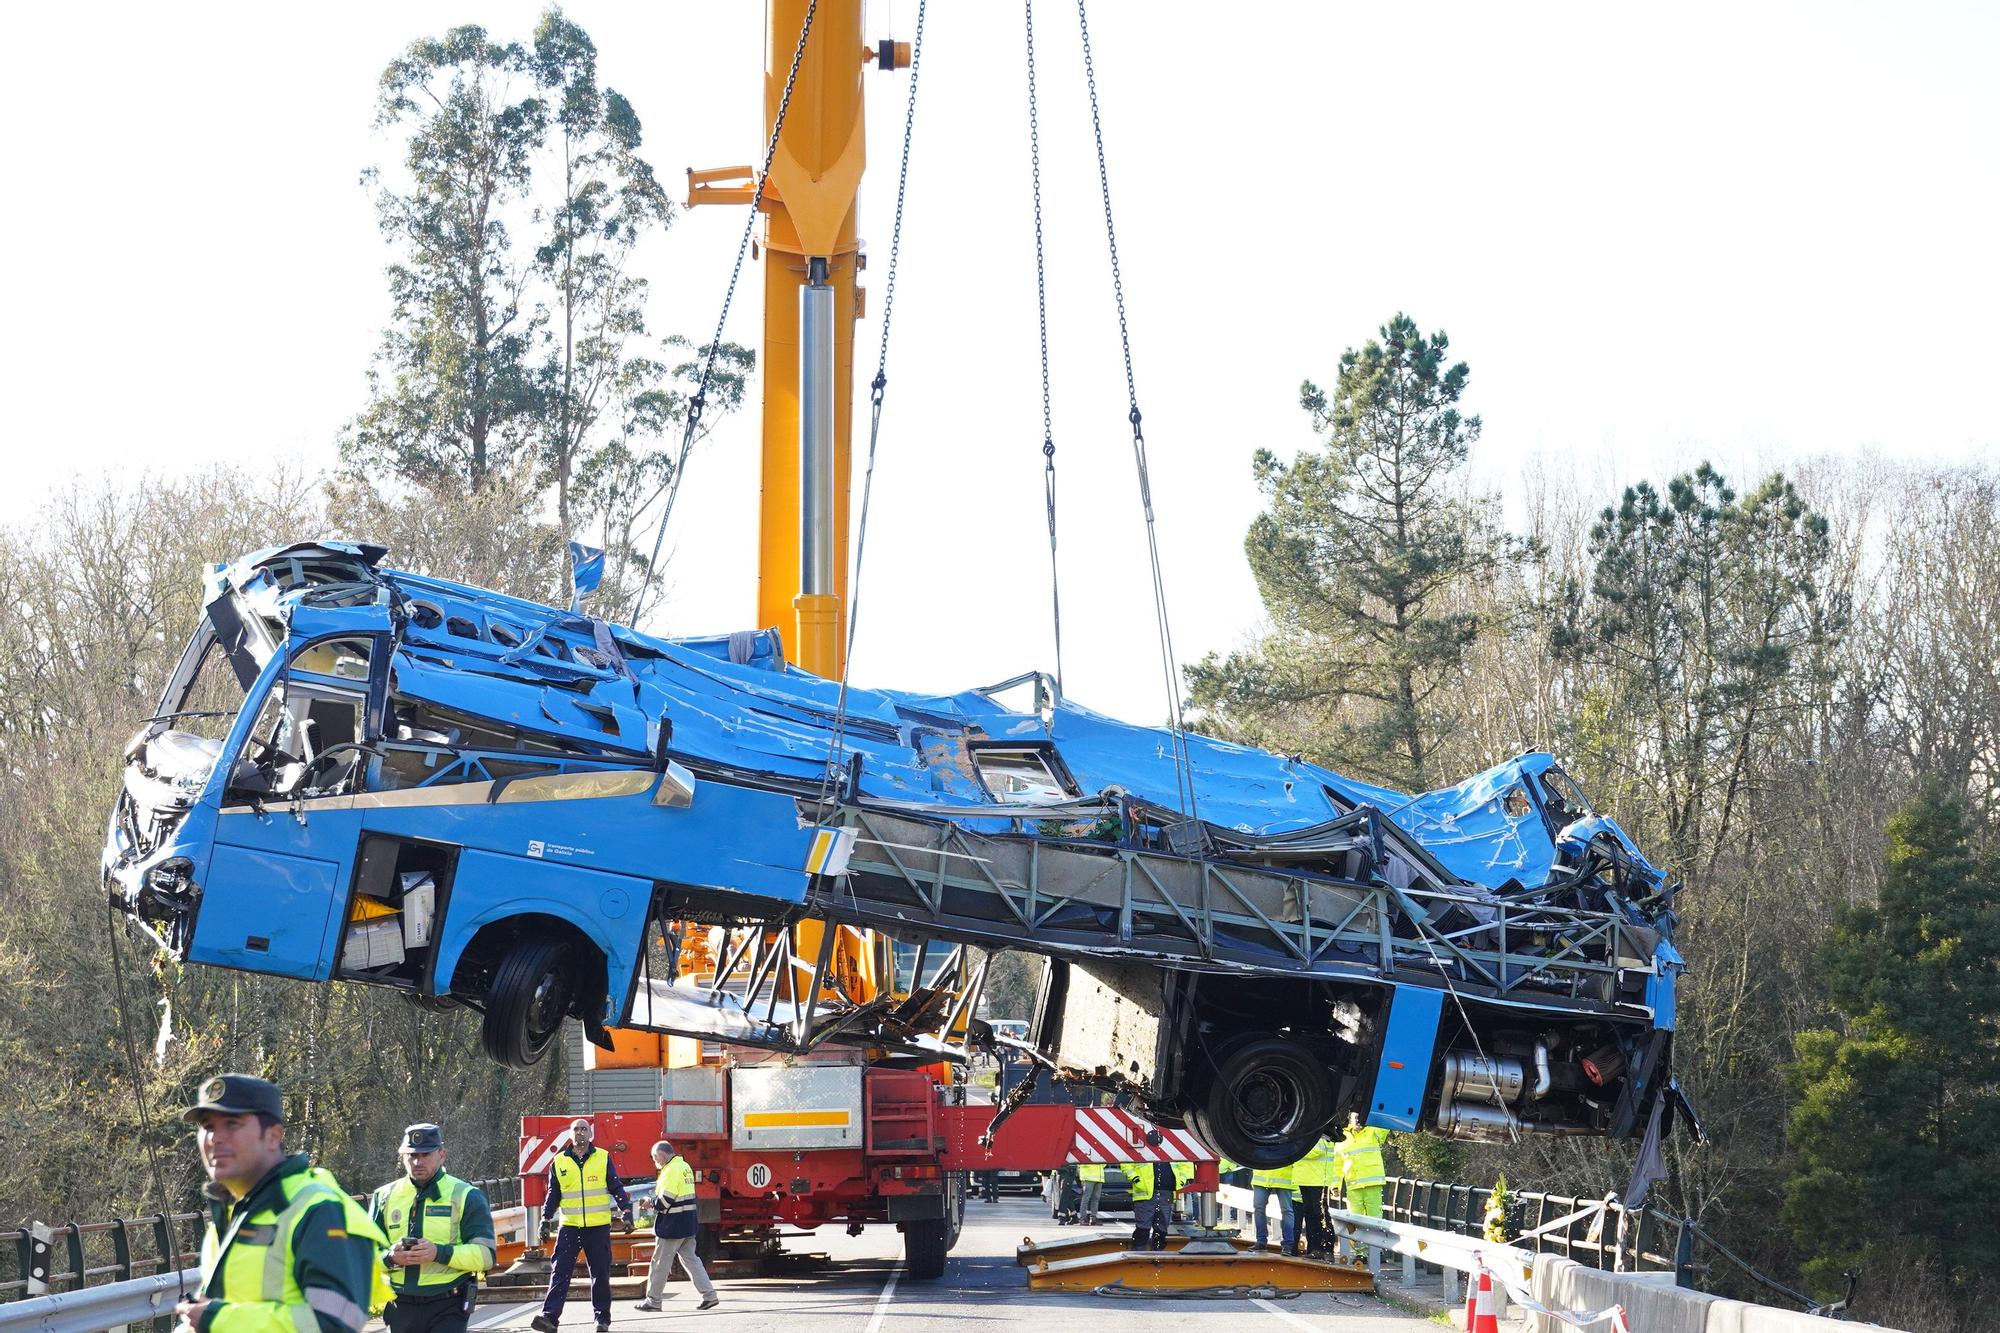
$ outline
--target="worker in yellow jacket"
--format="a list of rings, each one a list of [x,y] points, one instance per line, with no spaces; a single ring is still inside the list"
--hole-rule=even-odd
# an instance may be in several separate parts
[[[1254,1213],[1254,1231],[1257,1247],[1268,1250],[1268,1211],[1270,1202],[1276,1200],[1280,1214],[1282,1246],[1283,1253],[1292,1254],[1296,1243],[1297,1231],[1294,1197],[1293,1167],[1254,1170],[1251,1179]]]
[[[1331,1237],[1327,1227],[1326,1209],[1329,1188],[1339,1181],[1339,1160],[1336,1144],[1322,1136],[1307,1155],[1292,1166],[1293,1181],[1298,1193],[1299,1228],[1308,1254],[1323,1255],[1331,1251]]]
[[[210,1220],[201,1248],[199,1290],[176,1306],[177,1333],[360,1333],[371,1309],[386,1298],[386,1281],[376,1290],[386,1238],[330,1175],[300,1154],[286,1154],[282,1097],[277,1085],[248,1075],[225,1074],[207,1080],[183,1118],[196,1126],[197,1145],[209,1179]]]
[[[1088,1226],[1098,1225],[1098,1215],[1105,1179],[1105,1164],[1094,1162],[1082,1162],[1076,1167],[1079,1184],[1079,1200],[1078,1211],[1080,1224]]]
[[[1347,1130],[1336,1150],[1339,1163],[1346,1210],[1375,1218],[1382,1215],[1382,1195],[1386,1172],[1382,1151],[1388,1137],[1386,1129],[1364,1125],[1358,1112],[1351,1112]],[[1366,1247],[1356,1244],[1356,1258],[1366,1258]]]

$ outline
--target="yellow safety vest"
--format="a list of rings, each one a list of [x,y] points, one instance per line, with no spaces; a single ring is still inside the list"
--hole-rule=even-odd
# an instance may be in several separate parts
[[[655,1200],[656,1216],[661,1219],[677,1219],[695,1216],[696,1210],[696,1176],[693,1167],[683,1157],[675,1156],[659,1173],[655,1186]],[[661,1235],[668,1234],[663,1228]]]
[[[1193,1179],[1195,1172],[1193,1164],[1185,1162],[1175,1162],[1171,1164],[1174,1174],[1177,1192],[1182,1189]]]
[[[1387,1179],[1382,1150],[1389,1132],[1378,1127],[1364,1126],[1357,1130],[1349,1129],[1338,1148],[1342,1174],[1347,1188],[1360,1189],[1383,1185]]]
[[[1083,1163],[1078,1165],[1077,1171],[1079,1180],[1085,1182],[1103,1182],[1105,1178],[1105,1166],[1101,1163]]]
[[[1293,1184],[1300,1186],[1327,1186],[1337,1182],[1340,1177],[1338,1150],[1329,1139],[1321,1137],[1305,1157],[1294,1164],[1292,1171]]]
[[[1293,1167],[1288,1166],[1280,1168],[1267,1170],[1253,1170],[1252,1181],[1253,1188],[1264,1188],[1281,1190],[1289,1192],[1294,1188]]]
[[[1129,1181],[1132,1201],[1136,1203],[1150,1200],[1154,1193],[1154,1179],[1153,1164],[1149,1162],[1121,1164],[1120,1169]]]
[[[381,1231],[323,1168],[310,1168],[282,1177],[283,1208],[267,1205],[235,1219],[226,1238],[217,1236],[212,1217],[203,1237],[200,1260],[202,1291],[226,1303],[210,1324],[211,1333],[270,1328],[270,1315],[254,1306],[279,1306],[276,1315],[300,1333],[320,1333],[316,1315],[324,1314],[358,1332],[370,1316],[340,1293],[326,1288],[301,1289],[295,1277],[294,1237],[306,1212],[330,1200],[343,1206],[347,1234],[368,1239],[375,1245],[371,1306],[378,1310],[387,1300],[388,1287],[379,1261],[388,1244]]]
[[[558,1152],[554,1159],[554,1167],[561,1192],[559,1215],[563,1224],[583,1227],[606,1226],[612,1219],[612,1202],[607,1181],[609,1166],[608,1154],[602,1149],[594,1147],[581,1165],[568,1150]]]
[[[442,1173],[436,1179],[440,1197],[425,1203],[418,1236],[435,1244],[454,1247],[446,1263],[429,1262],[417,1267],[414,1283],[401,1276],[413,1271],[399,1266],[390,1283],[397,1290],[442,1288],[479,1275],[494,1264],[493,1249],[484,1241],[462,1241],[460,1232],[465,1201],[472,1187],[455,1177]],[[408,1234],[408,1219],[419,1189],[407,1175],[378,1190],[377,1214],[386,1233],[396,1239]]]

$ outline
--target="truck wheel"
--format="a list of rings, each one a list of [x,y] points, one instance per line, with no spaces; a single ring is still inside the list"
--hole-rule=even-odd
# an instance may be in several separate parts
[[[1256,1168],[1276,1168],[1295,1162],[1314,1146],[1332,1112],[1332,1086],[1324,1064],[1301,1044],[1278,1036],[1256,1038],[1232,1049],[1221,1062],[1199,1108],[1197,1131],[1211,1149],[1241,1164]]]
[[[503,957],[488,988],[481,1041],[488,1056],[506,1066],[526,1069],[539,1061],[559,1036],[562,1021],[570,1009],[574,986],[569,945],[542,937],[518,940]]]
[[[917,1280],[935,1280],[943,1275],[951,1240],[949,1218],[904,1222],[905,1267],[910,1278]]]

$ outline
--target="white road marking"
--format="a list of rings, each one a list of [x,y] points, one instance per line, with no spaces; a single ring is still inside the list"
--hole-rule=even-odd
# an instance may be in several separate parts
[[[1285,1310],[1263,1298],[1251,1298],[1251,1303],[1284,1322],[1307,1333],[1322,1333],[1313,1324]]]
[[[887,1282],[875,1305],[865,1333],[879,1333],[889,1305],[893,1297],[901,1272],[901,1264],[892,1269]]]
[[[504,1307],[490,1316],[476,1320],[468,1326],[472,1329],[480,1329],[491,1328],[503,1324],[529,1310],[537,1307],[532,1303],[523,1303]]]

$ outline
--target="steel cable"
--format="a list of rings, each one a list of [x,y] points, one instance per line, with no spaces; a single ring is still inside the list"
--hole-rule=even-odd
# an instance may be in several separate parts
[[[1132,427],[1134,455],[1142,504],[1164,680],[1170,707],[1181,812],[1193,819],[1199,818],[1191,756],[1186,733],[1183,704],[1172,638],[1151,493],[1148,460],[1137,397],[1128,321],[1108,179],[1108,171],[1085,0],[1077,2],[1086,77],[1128,397],[1128,419]]]

